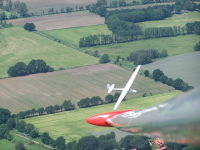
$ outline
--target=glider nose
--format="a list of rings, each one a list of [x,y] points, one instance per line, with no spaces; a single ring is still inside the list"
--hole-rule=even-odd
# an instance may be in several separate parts
[[[106,121],[106,120],[109,116],[110,115],[102,114],[101,115],[97,115],[90,117],[86,120],[88,123],[93,125],[102,126],[111,127],[111,125],[109,125]]]

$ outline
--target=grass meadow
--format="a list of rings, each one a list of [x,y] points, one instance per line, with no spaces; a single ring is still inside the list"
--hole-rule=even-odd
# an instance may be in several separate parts
[[[67,142],[80,139],[83,136],[89,135],[95,131],[96,132],[110,130],[113,128],[105,127],[99,127],[88,124],[87,124],[85,120],[89,117],[98,114],[112,111],[112,109],[114,105],[114,102],[113,104],[109,104],[98,106],[87,108],[82,109],[78,109],[71,111],[67,112],[63,112],[55,114],[36,117],[25,119],[24,121],[28,123],[31,123],[39,129],[40,133],[45,132],[49,132],[52,137],[55,138],[62,136],[66,139]],[[147,97],[132,99],[122,102],[118,109],[118,110],[141,109],[143,108],[152,106],[169,99],[179,94],[180,94],[179,90],[174,92],[157,95]]]
[[[125,43],[120,43],[107,45],[84,48],[83,49],[83,50],[92,51],[98,50],[101,56],[102,55],[106,53],[109,55],[112,60],[115,60],[117,56],[121,56],[125,58],[130,55],[130,53],[135,51],[145,49],[156,49],[161,52],[163,49],[167,50],[169,56],[171,56],[188,53],[194,52],[194,48],[193,50],[194,45],[199,42],[200,36],[198,35],[183,35],[185,36],[170,37],[164,38],[152,39],[137,41]]]
[[[11,28],[1,29],[0,32],[0,78],[9,76],[7,74],[7,70],[18,62],[23,62],[27,63],[31,61],[33,59],[43,59],[48,65],[52,66],[56,70],[57,70],[61,67],[66,68],[71,68],[83,66],[88,65],[96,64],[98,63],[98,59],[85,54],[76,50],[53,41],[46,38],[30,32],[28,32],[23,29],[19,27],[13,27]]]
[[[50,105],[61,104],[66,100],[71,100],[75,104],[83,98],[95,96],[100,96],[103,100],[107,94],[106,84],[115,84],[117,88],[124,87],[133,72],[124,69],[116,65],[108,64],[103,65],[96,65],[53,72],[51,73],[38,74],[21,77],[9,78],[0,80],[0,107],[7,108],[13,113],[17,113],[21,111],[29,110],[33,108],[37,109],[41,107],[46,107]],[[154,95],[160,93],[164,93],[175,90],[173,88],[163,84],[155,82],[148,78],[138,74],[135,81],[134,80],[133,88],[137,90],[138,92],[134,94],[128,94],[126,98],[141,97],[145,92],[149,96],[151,92]]]
[[[72,28],[56,30],[44,31],[43,31],[44,33],[49,35],[57,39],[59,39],[63,41],[74,45],[79,46],[79,42],[80,38],[85,37],[92,35],[103,34],[111,34],[111,30],[110,32],[105,24],[101,24],[103,25],[90,26],[84,27]]]
[[[192,12],[189,12],[181,14],[175,14],[171,17],[164,19],[166,20],[152,21],[148,21],[140,23],[138,23],[141,27],[145,28],[154,27],[170,27],[177,26],[184,27],[186,23],[191,22],[200,21],[200,13],[196,11]]]

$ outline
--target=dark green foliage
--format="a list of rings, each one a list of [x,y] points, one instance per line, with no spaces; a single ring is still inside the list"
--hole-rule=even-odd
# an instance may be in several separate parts
[[[14,4],[14,10],[18,13],[23,17],[28,17],[29,15],[28,16],[28,11],[26,3],[18,1],[15,1]]]
[[[35,59],[31,60],[27,66],[28,73],[30,74],[39,73],[43,73],[50,72],[54,71],[54,69],[47,65],[46,66],[46,62],[41,59],[33,60]]]
[[[102,150],[113,150],[117,148],[118,146],[118,144],[115,139],[115,134],[116,133],[112,132],[111,133],[104,135],[99,136],[98,140],[99,142],[99,149]]]
[[[27,23],[24,25],[24,29],[28,31],[35,31],[36,27],[33,23]]]
[[[105,101],[108,103],[113,103],[114,101],[114,96],[110,94],[109,94],[105,97]]]
[[[184,150],[182,149],[186,147],[186,145],[182,144],[173,143],[171,142],[167,142],[166,145],[168,148],[168,150]]]
[[[188,23],[185,25],[186,27],[187,34],[198,34],[199,36],[200,32],[200,21],[196,21],[192,23]]]
[[[188,145],[190,146],[188,146],[182,149],[185,150],[200,150],[200,146]]]
[[[16,125],[15,118],[12,118],[8,119],[8,120],[6,124],[6,125],[9,130],[13,130],[11,129],[15,128]]]
[[[165,84],[167,83],[168,77],[164,75],[160,77],[160,81]]]
[[[7,20],[8,18],[5,12],[0,12],[0,20]]]
[[[8,130],[6,125],[5,124],[1,124],[0,127],[0,139],[8,138],[7,137],[9,133],[9,130]]]
[[[144,74],[147,78],[149,76],[149,72],[150,71],[146,70],[145,69]]]
[[[7,72],[10,77],[22,76],[30,74],[40,73],[53,72],[54,70],[53,68],[48,65],[46,65],[46,62],[45,62],[41,59],[34,60],[34,59],[30,61],[28,65],[27,66],[24,62],[20,62],[16,63],[13,67],[12,65]]]
[[[153,59],[160,57],[164,57],[168,55],[167,52],[168,51],[162,51],[161,53],[157,52],[159,51],[154,49],[151,49],[147,50],[140,50],[130,53],[129,57],[127,57],[127,60],[133,62],[134,62],[135,65],[140,65],[147,64],[152,62],[152,58]]]
[[[23,120],[19,122],[16,127],[19,132],[25,132],[25,131],[26,124]]]
[[[43,107],[40,108],[36,111],[40,114],[38,115],[42,115],[45,111]]]
[[[136,148],[138,150],[152,150],[152,149],[150,145],[147,137],[136,135],[134,135],[132,140],[131,141],[130,146],[131,144],[132,148]]]
[[[26,64],[22,62],[19,62],[14,65],[15,66],[10,67],[8,71],[7,72],[10,77],[23,76],[28,74],[27,71],[27,65]]]
[[[98,6],[97,13],[97,14],[101,16],[101,17],[105,17],[107,12],[106,7],[102,6],[100,6],[99,8]]]
[[[58,149],[61,150],[65,150],[66,148],[65,143],[65,139],[61,136],[59,137],[55,140],[55,144]]]
[[[65,100],[61,107],[65,110],[63,111],[69,111],[75,109],[75,106],[76,105],[72,104],[70,100],[67,101]]]
[[[172,86],[173,82],[173,79],[172,78],[168,78],[166,82],[167,85]]]
[[[161,76],[165,75],[164,74],[160,69],[157,69],[153,71],[153,79],[156,81],[160,81]]]
[[[98,139],[94,136],[85,136],[87,137],[83,137],[79,140],[78,145],[78,150],[98,150],[99,142],[98,144]]]
[[[24,143],[23,145],[22,141],[19,141],[15,143],[15,149],[18,150],[25,150]]]
[[[111,62],[110,61],[108,54],[104,54],[101,58],[99,62],[100,62],[100,64]]]
[[[195,52],[196,51],[200,51],[200,42],[198,42],[194,47]]]
[[[35,128],[30,132],[30,136],[33,138],[38,138],[39,136],[39,131]]]
[[[51,105],[47,107],[46,106],[45,110],[47,114],[51,114],[55,112],[54,109],[55,108]]]
[[[43,143],[48,145],[51,144],[52,139],[49,135],[49,133],[45,132],[41,135],[41,139]]]
[[[0,124],[6,123],[9,118],[11,118],[11,113],[8,109],[0,108]]]
[[[30,134],[33,129],[34,129],[34,125],[29,123],[27,125],[26,123],[25,132],[26,134]]]
[[[66,146],[66,149],[69,150],[77,150],[78,148],[78,143],[75,141],[71,141],[73,142],[68,142]]]
[[[150,150],[152,149],[150,145],[147,137],[136,135],[129,135],[127,136],[126,136],[120,140],[120,146],[126,150],[129,150],[135,148],[138,150]]]

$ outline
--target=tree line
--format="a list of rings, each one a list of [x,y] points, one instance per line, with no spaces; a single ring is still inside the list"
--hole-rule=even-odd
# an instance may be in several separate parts
[[[0,9],[2,9],[6,11],[11,12],[11,14],[8,18],[6,14],[5,15],[4,19],[15,19],[19,17],[17,14],[18,14],[22,17],[29,17],[30,15],[29,16],[28,11],[26,3],[18,1],[14,1],[14,2],[11,0],[0,0]]]
[[[128,61],[133,62],[134,62],[135,65],[142,65],[147,64],[152,62],[152,59],[167,57],[168,55],[167,51],[165,50],[164,50],[160,53],[159,54],[158,50],[154,49],[151,49],[147,50],[140,50],[130,53],[130,54],[127,58]]]
[[[10,67],[7,72],[10,78],[11,77],[24,76],[26,75],[40,73],[53,72],[54,70],[54,68],[53,68],[48,65],[46,65],[46,62],[41,59],[37,59],[37,60],[32,59],[27,66],[24,62],[19,62],[15,64],[16,65]]]
[[[168,84],[166,85],[174,87],[176,90],[180,90],[184,92],[185,91],[192,89],[193,87],[188,84],[188,83],[183,81],[182,79],[178,78],[174,80],[173,79],[168,77],[159,69],[155,69],[152,74],[152,79],[153,77],[154,81],[158,82],[162,82],[164,84]],[[151,76],[148,70],[146,70],[145,69],[144,74],[146,77],[151,77]]]

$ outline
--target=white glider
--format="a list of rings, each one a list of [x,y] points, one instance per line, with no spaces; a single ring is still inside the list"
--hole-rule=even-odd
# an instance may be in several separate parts
[[[122,92],[120,96],[117,101],[116,105],[114,106],[113,110],[116,110],[121,102],[124,98],[128,91],[129,92],[137,92],[136,90],[132,89],[130,89],[131,86],[139,70],[141,66],[142,65],[139,65],[134,72],[124,88],[123,89],[119,88],[114,88],[115,85],[113,83],[111,86],[107,85],[108,91],[108,93],[112,91],[113,90],[121,90]]]

